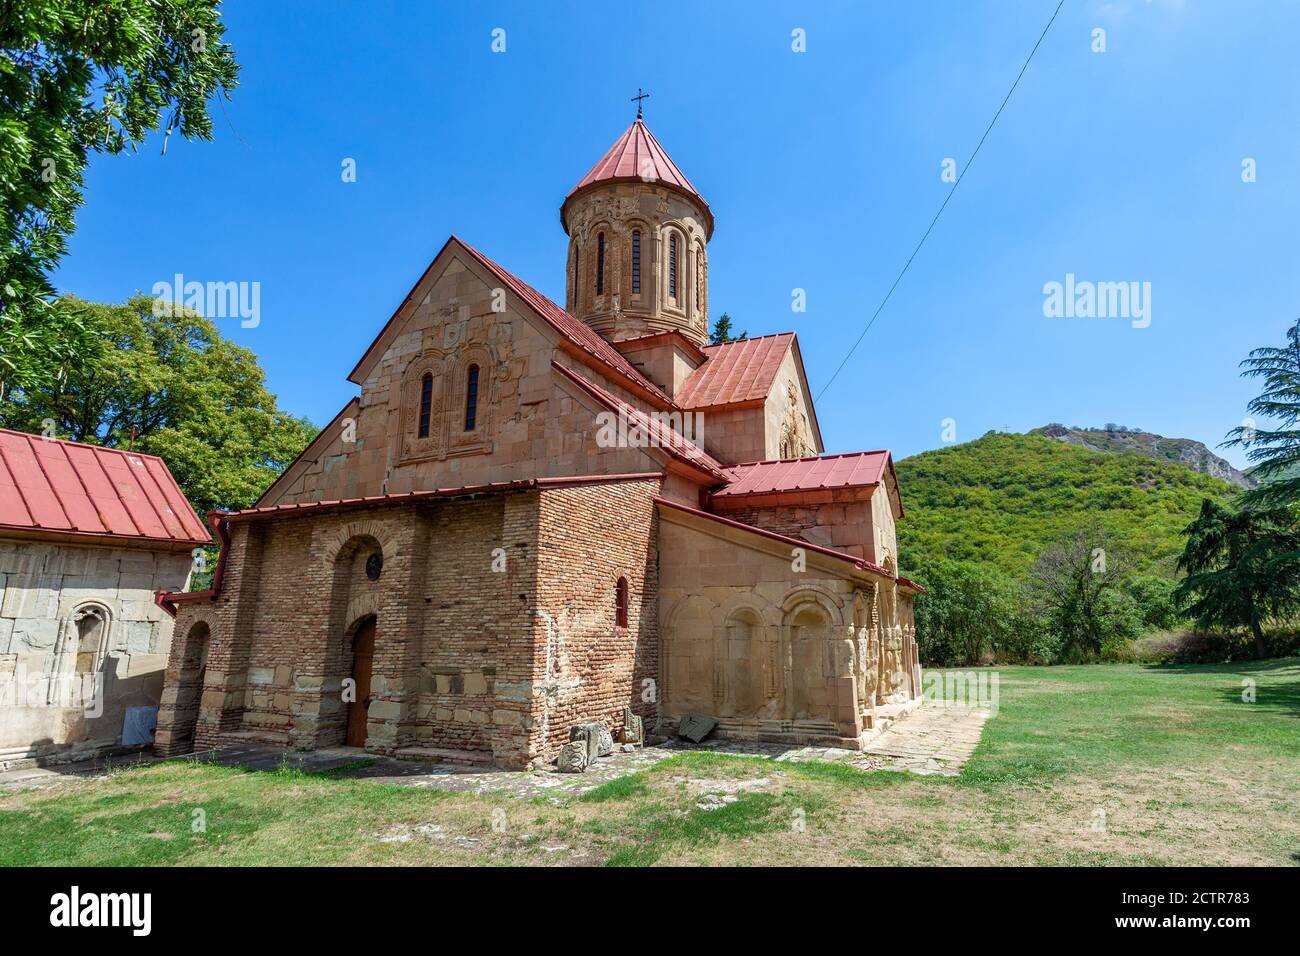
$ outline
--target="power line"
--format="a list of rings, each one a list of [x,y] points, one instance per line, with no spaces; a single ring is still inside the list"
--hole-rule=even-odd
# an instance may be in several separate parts
[[[818,393],[815,400],[820,399],[846,365],[886,305],[934,228],[943,212],[972,164],[1018,85],[1038,49],[1064,4],[1065,0],[1060,1],[1030,52],[1009,90],[982,136],[932,220],[862,332],[831,377]]]

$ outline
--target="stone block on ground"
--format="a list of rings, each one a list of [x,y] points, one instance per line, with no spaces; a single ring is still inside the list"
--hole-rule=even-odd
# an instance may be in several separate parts
[[[642,718],[632,712],[630,707],[624,707],[623,718],[623,725],[620,731],[620,741],[625,744],[644,745],[644,730]]]
[[[700,743],[709,736],[718,725],[718,720],[704,715],[690,714],[682,717],[679,721],[678,735],[694,743]]]
[[[569,773],[581,773],[585,771],[588,764],[588,743],[586,739],[568,742],[562,746],[557,762],[557,768],[560,772]]]
[[[594,741],[594,751],[590,754],[592,758],[608,756],[613,752],[614,746],[613,738],[607,726],[600,721],[577,724],[570,728],[570,741]]]

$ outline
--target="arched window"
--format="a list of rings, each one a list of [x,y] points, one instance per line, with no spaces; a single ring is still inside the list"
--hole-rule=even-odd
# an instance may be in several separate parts
[[[580,311],[580,292],[581,286],[580,253],[580,249],[575,243],[574,256],[573,293],[573,300],[572,307],[575,313]]]
[[[629,589],[627,579],[619,576],[616,586],[616,627],[628,627]]]
[[[605,237],[602,231],[597,237],[596,291],[597,296],[603,294],[604,288],[605,254]]]
[[[470,365],[467,374],[465,421],[464,429],[467,433],[476,428],[479,375],[479,365]]]
[[[631,237],[632,261],[632,269],[631,288],[632,294],[639,294],[641,290],[641,234],[639,230],[634,230]]]
[[[431,373],[426,373],[422,378],[419,416],[418,423],[418,437],[422,439],[429,437],[433,389],[433,377]]]
[[[668,288],[669,294],[674,300],[677,296],[678,279],[677,272],[678,249],[677,236],[674,234],[669,237],[669,261]]]
[[[76,661],[75,669],[78,674],[91,674],[97,671],[102,640],[106,626],[104,611],[94,607],[80,609],[75,616],[75,623],[77,638]]]

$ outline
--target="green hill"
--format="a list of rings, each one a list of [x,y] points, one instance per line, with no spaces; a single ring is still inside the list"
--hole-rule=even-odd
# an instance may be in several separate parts
[[[976,562],[1018,577],[1045,546],[1064,537],[1081,526],[1096,523],[1110,532],[1132,560],[1135,571],[1173,577],[1175,560],[1182,549],[1181,531],[1195,516],[1204,497],[1226,500],[1237,492],[1233,485],[1176,463],[1160,461],[1134,451],[1100,452],[1034,434],[989,433],[976,441],[917,454],[896,464],[906,515],[897,527],[902,573],[924,577],[926,563],[942,557]]]

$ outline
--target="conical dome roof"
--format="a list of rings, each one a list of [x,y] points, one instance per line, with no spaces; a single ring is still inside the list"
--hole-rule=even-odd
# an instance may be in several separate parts
[[[696,189],[669,156],[642,120],[638,118],[609,149],[602,158],[570,192],[569,196],[595,183],[615,179],[633,179],[658,180],[688,192],[703,201]]]
[[[582,179],[570,190],[561,209],[561,220],[567,230],[566,212],[569,203],[575,196],[603,183],[623,181],[638,181],[666,186],[685,194],[698,203],[704,213],[706,233],[711,234],[713,229],[712,215],[707,203],[647,127],[643,119],[638,117]]]

